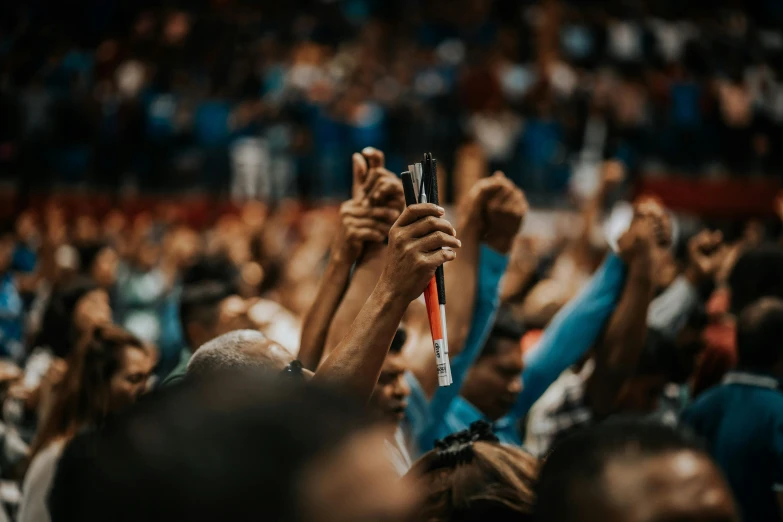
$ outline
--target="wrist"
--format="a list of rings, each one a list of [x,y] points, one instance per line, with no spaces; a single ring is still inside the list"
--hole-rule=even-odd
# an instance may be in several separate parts
[[[384,312],[391,313],[397,312],[402,314],[410,303],[400,291],[398,286],[388,280],[385,274],[382,274],[373,292],[368,300],[370,302],[376,303]]]
[[[514,242],[514,236],[508,237],[502,235],[488,234],[485,238],[483,242],[493,250],[502,254],[506,255],[510,252]]]

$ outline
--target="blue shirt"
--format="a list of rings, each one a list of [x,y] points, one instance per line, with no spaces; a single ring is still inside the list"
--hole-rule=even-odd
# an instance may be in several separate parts
[[[21,357],[23,351],[24,315],[23,303],[11,274],[5,274],[0,280],[0,356],[11,357],[18,361]]]
[[[756,373],[730,372],[724,379],[723,384],[706,392],[685,410],[681,420],[707,441],[709,452],[726,476],[742,512],[743,520],[750,522],[760,521],[773,522],[782,520],[775,493],[783,488],[783,395],[779,388],[779,381],[773,377]]]
[[[545,331],[539,344],[528,355],[522,375],[523,389],[510,413],[493,423],[494,429],[501,442],[521,445],[521,435],[518,429],[519,420],[525,416],[530,408],[562,372],[574,364],[592,347],[604,324],[613,311],[622,291],[625,277],[625,267],[621,259],[611,253],[586,287],[557,314]],[[471,423],[480,419],[488,420],[462,397],[456,397],[436,432],[438,439],[459,430],[468,429]],[[467,358],[464,364],[470,367],[480,352],[478,348],[474,352],[461,354]]]
[[[410,371],[406,376],[411,389],[408,408],[406,412],[406,434],[417,442],[419,450],[426,451],[432,449],[435,440],[453,432],[449,431],[442,435],[444,430],[448,430],[446,414],[451,411],[453,403],[460,401],[459,393],[466,375],[477,355],[482,348],[492,328],[499,303],[499,286],[508,262],[508,257],[482,244],[480,251],[476,302],[470,328],[463,351],[451,360],[453,384],[438,388],[430,401],[413,375]]]

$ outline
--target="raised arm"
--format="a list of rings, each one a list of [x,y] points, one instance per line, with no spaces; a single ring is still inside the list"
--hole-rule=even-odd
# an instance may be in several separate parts
[[[653,291],[652,264],[654,244],[652,226],[645,220],[637,220],[624,238],[631,241],[629,261],[630,265],[626,282],[619,303],[608,324],[602,340],[597,346],[595,356],[595,369],[587,384],[586,399],[591,409],[597,417],[605,416],[611,411],[621,387],[634,372],[647,335],[647,314]]]
[[[455,258],[457,254],[452,249],[461,247],[453,228],[443,217],[443,210],[432,204],[408,206],[390,232],[386,259],[382,273],[370,297],[358,313],[347,334],[317,371],[313,380],[338,385],[350,389],[363,400],[369,399],[376,384],[387,353],[407,306],[422,293],[438,266]]]
[[[373,291],[384,267],[387,246],[383,244],[374,243],[366,246],[354,269],[353,275],[330,325],[327,336],[323,357],[327,356],[347,333],[360,310]],[[401,183],[395,175],[383,168],[384,157],[382,152],[375,149],[365,149],[362,154],[353,154],[354,191],[353,199],[365,206],[378,206],[401,210],[404,205],[404,198]]]
[[[320,363],[330,326],[348,284],[352,267],[361,254],[365,243],[370,244],[381,244],[387,239],[390,228],[399,215],[399,210],[383,207],[368,207],[350,199],[340,207],[340,227],[332,243],[329,260],[321,281],[313,304],[304,319],[299,354],[299,359],[305,368],[315,370]]]

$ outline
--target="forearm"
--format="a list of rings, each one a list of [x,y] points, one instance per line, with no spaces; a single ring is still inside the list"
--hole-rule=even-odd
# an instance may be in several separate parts
[[[357,315],[374,289],[383,270],[386,253],[386,245],[372,245],[366,249],[363,257],[356,266],[349,285],[335,314],[329,329],[322,359],[328,356],[329,354],[346,335]]]
[[[626,284],[616,310],[610,319],[601,344],[596,349],[595,370],[588,383],[587,398],[594,413],[598,416],[606,415],[611,411],[616,401],[616,397],[624,383],[635,371],[640,353],[644,345],[647,329],[647,313],[653,290],[649,260],[634,262],[631,266]]]
[[[598,349],[596,365],[604,364],[612,373],[630,375],[635,369],[637,360],[646,332],[646,322],[648,309],[653,290],[652,280],[650,276],[650,265],[645,261],[633,263],[629,271],[628,279],[615,312],[609,320],[602,344]]]
[[[304,319],[300,345],[299,359],[305,368],[315,370],[321,360],[332,320],[339,306],[349,281],[352,264],[335,253],[331,258],[323,275],[313,304],[307,313]]]
[[[562,372],[574,364],[592,347],[613,311],[621,295],[626,270],[623,261],[616,255],[611,253],[591,280],[578,295],[559,311],[546,329],[538,346],[531,351],[526,358],[524,371],[522,376],[523,388],[514,407],[514,415],[522,417]]]
[[[408,303],[395,296],[392,290],[379,283],[357,315],[344,339],[337,345],[333,352],[323,363],[315,374],[314,381],[347,388],[362,400],[369,400],[377,381],[390,346]]]
[[[459,254],[455,261],[445,266],[445,277],[447,300],[446,308],[447,316],[447,330],[450,358],[456,357],[462,351],[469,331],[476,298],[477,272],[479,267],[480,231],[473,220],[466,218],[464,224],[458,228],[458,237],[462,243]]]

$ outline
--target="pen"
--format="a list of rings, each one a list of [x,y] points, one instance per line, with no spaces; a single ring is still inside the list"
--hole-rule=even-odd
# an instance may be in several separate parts
[[[443,336],[445,358],[447,362],[449,353],[446,312],[446,300],[445,281],[444,268],[441,264],[436,270],[435,274],[439,303],[442,330]],[[431,157],[431,180],[430,199],[433,204],[439,205],[439,195],[437,175],[437,160]],[[446,367],[449,373],[448,377],[449,383],[453,382],[451,374],[450,363]]]
[[[439,386],[447,386],[451,384],[451,370],[450,372],[448,357],[444,350],[443,331],[441,323],[440,308],[438,302],[438,294],[436,281],[434,275],[424,292],[425,301],[427,312],[435,354]],[[407,206],[417,203],[413,180],[414,175],[410,172],[403,172],[401,176]],[[419,193],[419,202],[426,203],[426,194]],[[418,164],[413,168],[420,170],[421,166]],[[421,192],[424,192],[423,186]]]

